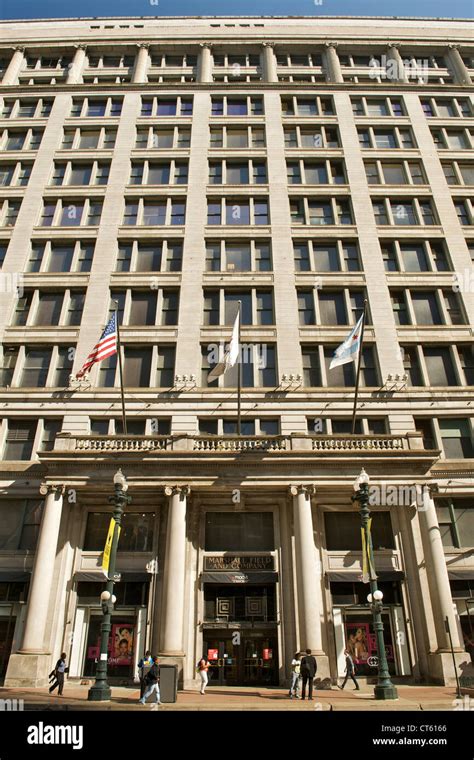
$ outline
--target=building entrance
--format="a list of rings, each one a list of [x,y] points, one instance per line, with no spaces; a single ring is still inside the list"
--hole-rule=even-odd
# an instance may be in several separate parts
[[[276,635],[272,635],[267,631],[213,631],[204,632],[204,654],[211,663],[209,685],[232,686],[269,686],[278,684],[278,647]]]

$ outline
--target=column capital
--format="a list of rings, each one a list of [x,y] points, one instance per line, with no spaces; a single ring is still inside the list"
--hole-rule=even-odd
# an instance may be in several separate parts
[[[168,496],[179,495],[181,499],[183,499],[190,494],[191,490],[189,485],[183,485],[181,486],[175,485],[173,486],[165,486],[164,489],[165,495]]]
[[[82,50],[85,52],[87,52],[87,45],[84,43],[80,43],[74,45],[75,50]]]
[[[263,47],[274,48],[275,48],[276,43],[273,41],[263,41],[262,44]]]
[[[67,487],[63,484],[48,484],[44,482],[40,485],[39,491],[42,496],[46,496],[52,493],[60,495],[64,495]]]
[[[447,47],[451,50],[460,50],[461,46],[459,43],[449,43]]]
[[[148,50],[150,47],[150,43],[146,42],[147,43],[139,43],[135,46],[139,49],[143,49]]]
[[[297,496],[300,494],[304,494],[308,498],[316,493],[316,487],[312,484],[293,484],[289,486],[289,492],[291,496]]]
[[[389,41],[387,42],[387,46],[389,49],[393,48],[399,50],[402,44],[401,42],[393,42]]]
[[[202,42],[204,43],[199,43],[199,47],[204,49],[205,48],[211,50],[215,45],[215,43],[209,42]]]
[[[338,47],[339,43],[335,41],[327,41],[323,44],[328,48],[332,48],[336,49]]]
[[[25,53],[26,48],[23,46],[15,46],[10,49],[14,52],[19,52],[23,54]]]

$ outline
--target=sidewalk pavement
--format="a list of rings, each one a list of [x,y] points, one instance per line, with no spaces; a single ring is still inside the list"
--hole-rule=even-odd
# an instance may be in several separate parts
[[[254,687],[208,687],[205,695],[200,695],[199,691],[184,690],[178,692],[177,702],[155,706],[149,703],[145,706],[138,704],[139,690],[125,687],[112,687],[112,698],[110,702],[87,702],[89,686],[66,681],[63,696],[50,695],[47,688],[0,688],[0,699],[23,699],[25,711],[43,710],[79,711],[83,710],[144,711],[157,710],[165,712],[172,711],[329,711],[402,711],[467,710],[472,709],[473,700],[466,696],[456,702],[456,688],[436,686],[397,686],[399,698],[393,701],[375,701],[372,686],[363,685],[359,692],[350,687],[343,691],[334,686],[330,690],[313,691],[313,701],[288,698],[288,689],[277,687],[270,688]]]

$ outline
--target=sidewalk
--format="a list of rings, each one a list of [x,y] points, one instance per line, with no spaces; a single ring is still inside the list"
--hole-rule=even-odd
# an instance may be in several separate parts
[[[300,711],[371,711],[423,711],[463,709],[463,703],[456,702],[456,693],[454,687],[424,686],[397,686],[399,699],[395,701],[374,701],[373,687],[363,687],[359,693],[351,689],[342,691],[334,686],[331,690],[313,691],[313,701],[289,700],[287,688],[235,687],[209,687],[205,695],[201,695],[196,691],[179,691],[177,702],[156,707],[151,705],[143,706],[138,703],[139,693],[138,689],[112,686],[112,698],[110,702],[96,703],[87,701],[89,686],[65,683],[64,696],[49,695],[47,688],[0,688],[0,699],[23,699],[25,711],[38,710],[56,710],[67,711],[94,710],[173,711]],[[464,697],[464,709],[468,709],[469,698]]]

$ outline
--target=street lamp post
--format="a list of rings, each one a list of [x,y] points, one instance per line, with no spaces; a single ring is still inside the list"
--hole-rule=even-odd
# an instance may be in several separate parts
[[[101,603],[103,615],[101,627],[100,652],[96,670],[95,682],[88,692],[88,701],[109,701],[111,697],[111,690],[107,680],[108,645],[111,628],[111,615],[116,599],[113,593],[115,578],[115,568],[119,534],[122,518],[125,508],[131,501],[131,497],[126,494],[128,487],[125,477],[119,468],[113,479],[115,491],[114,495],[109,498],[109,502],[114,505],[113,517],[115,521],[114,530],[111,546],[106,588],[101,595]]]
[[[355,493],[352,497],[352,501],[358,501],[362,527],[366,540],[366,548],[369,568],[370,592],[368,599],[373,614],[373,625],[376,636],[378,657],[378,681],[373,692],[376,700],[390,700],[398,698],[397,690],[391,681],[387,662],[384,638],[384,628],[382,618],[383,600],[383,593],[378,589],[377,580],[374,571],[374,559],[372,542],[368,528],[370,516],[369,503],[369,477],[363,468],[354,485]]]

